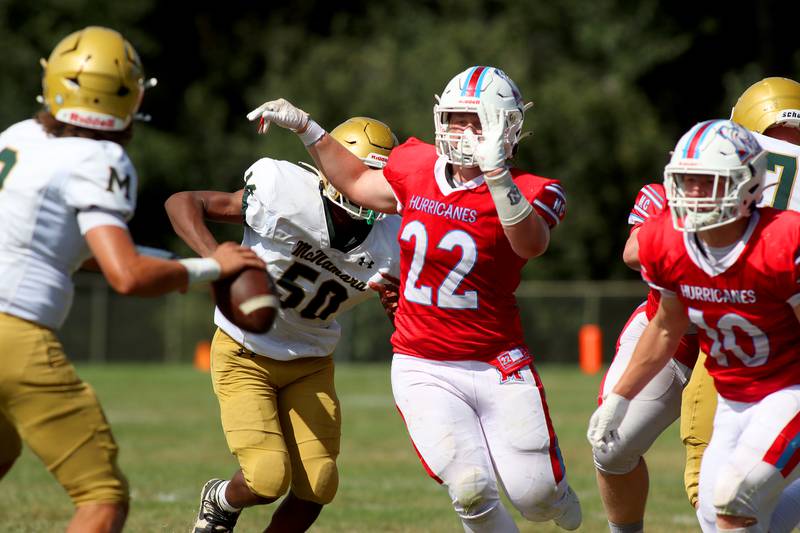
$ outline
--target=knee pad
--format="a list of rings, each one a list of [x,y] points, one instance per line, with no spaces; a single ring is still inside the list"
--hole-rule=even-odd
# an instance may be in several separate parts
[[[618,441],[614,446],[609,448],[604,452],[597,450],[593,450],[594,462],[596,469],[604,473],[614,475],[623,475],[632,471],[639,463],[642,456],[638,450],[632,450],[625,441]]]
[[[780,474],[770,464],[762,463],[746,472],[742,472],[729,462],[720,469],[715,481],[712,502],[717,514],[747,517],[759,517],[759,493],[777,481]]]
[[[292,492],[300,499],[324,505],[328,504],[333,500],[338,488],[338,469],[335,460],[329,457],[326,457],[315,460],[306,460],[303,465],[307,476],[294,476],[292,483]]]
[[[459,472],[448,484],[448,486],[454,509],[462,519],[475,519],[489,512],[499,503],[499,499],[496,487],[489,473],[478,467],[468,467]]]
[[[286,493],[291,479],[291,468],[287,452],[264,450],[240,450],[237,455],[248,488],[255,494],[264,498],[276,499]]]
[[[559,486],[551,483],[534,485],[523,497],[508,494],[514,506],[525,519],[534,522],[542,522],[550,520],[562,514],[566,503],[562,501],[566,494],[563,490],[559,490]]]

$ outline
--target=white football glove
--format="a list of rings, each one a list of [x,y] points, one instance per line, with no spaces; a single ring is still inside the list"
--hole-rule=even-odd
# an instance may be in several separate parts
[[[309,115],[286,100],[282,99],[267,101],[252,111],[247,116],[248,120],[252,121],[260,118],[258,132],[264,135],[268,131],[270,124],[274,122],[277,126],[296,132],[306,126],[309,120]]]
[[[594,449],[599,451],[604,452],[613,447],[619,439],[617,430],[621,424],[627,411],[630,401],[626,398],[618,394],[611,392],[603,401],[602,405],[595,411],[590,420],[587,435],[588,440]]]
[[[483,173],[505,168],[506,164],[506,158],[504,138],[506,122],[505,114],[496,107],[486,102],[481,102],[477,110],[481,125],[483,140],[476,145],[474,154],[475,160]],[[468,130],[470,141],[475,136]]]

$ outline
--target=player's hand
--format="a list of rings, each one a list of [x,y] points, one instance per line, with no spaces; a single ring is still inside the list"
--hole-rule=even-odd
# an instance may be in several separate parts
[[[474,144],[474,157],[481,171],[486,174],[505,169],[506,158],[504,138],[505,134],[506,118],[504,113],[496,107],[483,101],[478,107],[478,115],[481,123],[482,141],[478,142],[474,134],[469,129],[465,132]]]
[[[380,283],[370,281],[368,285],[370,288],[378,293],[381,304],[388,318],[393,323],[399,300],[399,290],[400,280],[384,272],[380,272],[384,281]]]
[[[242,270],[249,267],[261,269],[266,269],[266,264],[249,248],[243,247],[233,242],[224,242],[217,247],[210,257],[218,262],[220,266],[220,278],[225,278],[236,274]]]
[[[248,120],[253,121],[259,119],[258,133],[266,134],[269,128],[270,124],[274,122],[278,126],[292,131],[298,133],[306,129],[309,119],[309,115],[286,100],[281,98],[276,100],[267,101],[252,111],[247,116]]]
[[[621,395],[611,392],[604,400],[602,404],[591,417],[587,434],[587,438],[594,449],[599,451],[604,452],[613,447],[619,439],[617,430],[621,424],[627,411],[630,401]]]

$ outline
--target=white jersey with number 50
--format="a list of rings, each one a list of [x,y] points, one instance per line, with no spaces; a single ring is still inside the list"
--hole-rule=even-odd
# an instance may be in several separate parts
[[[306,357],[323,357],[332,353],[340,337],[340,328],[334,317],[376,294],[367,286],[370,280],[378,282],[382,280],[379,272],[387,272],[396,277],[399,273],[399,249],[397,238],[400,221],[396,215],[377,220],[363,242],[346,252],[331,247],[332,240],[317,175],[289,162],[265,158],[256,162],[246,171],[243,204],[245,223],[243,245],[251,248],[268,264],[268,271],[276,283],[281,302],[281,308],[271,330],[266,334],[254,334],[243,331],[229,321],[217,309],[214,322],[236,341],[256,353],[278,360],[288,360]]]
[[[55,329],[61,326],[69,310],[73,293],[71,275],[90,255],[78,222],[79,214],[97,211],[110,214],[122,222],[130,219],[135,209],[137,176],[125,150],[117,143],[74,137],[59,138],[47,135],[39,123],[27,119],[10,127],[0,134],[0,311]]]

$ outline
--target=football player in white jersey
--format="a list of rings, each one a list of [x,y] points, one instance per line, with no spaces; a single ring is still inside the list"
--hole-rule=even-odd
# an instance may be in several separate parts
[[[0,478],[12,467],[25,441],[69,494],[76,508],[67,532],[113,532],[122,530],[128,507],[128,485],[117,465],[117,446],[92,388],[78,377],[54,332],[61,326],[70,308],[73,292],[72,273],[92,255],[111,286],[120,293],[144,296],[185,289],[189,283],[231,275],[246,266],[264,267],[253,251],[228,242],[212,258],[171,261],[138,255],[126,225],[135,210],[137,174],[123,147],[132,135],[131,123],[146,86],[139,57],[133,47],[117,32],[103,27],[89,27],[63,38],[43,64],[43,109],[33,119],[14,124],[0,134],[0,394]]]
[[[212,382],[220,404],[222,423],[229,449],[237,458],[241,469],[229,480],[212,479],[204,485],[194,533],[232,531],[243,507],[272,503],[289,491],[273,515],[267,531],[305,531],[334,496],[338,486],[337,459],[340,439],[340,410],[334,386],[332,354],[341,333],[335,317],[371,296],[370,286],[378,291],[385,276],[397,276],[399,256],[397,237],[400,217],[382,215],[354,204],[332,187],[323,174],[311,167],[263,157],[245,172],[243,189],[236,192],[188,191],[169,197],[166,207],[176,233],[201,256],[211,255],[218,245],[203,219],[244,225],[243,245],[252,248],[263,259],[281,294],[281,308],[270,333],[257,335],[242,331],[217,311],[214,318],[218,328],[212,344]],[[372,168],[383,168],[397,139],[385,123],[358,116],[343,123],[331,134]]]

